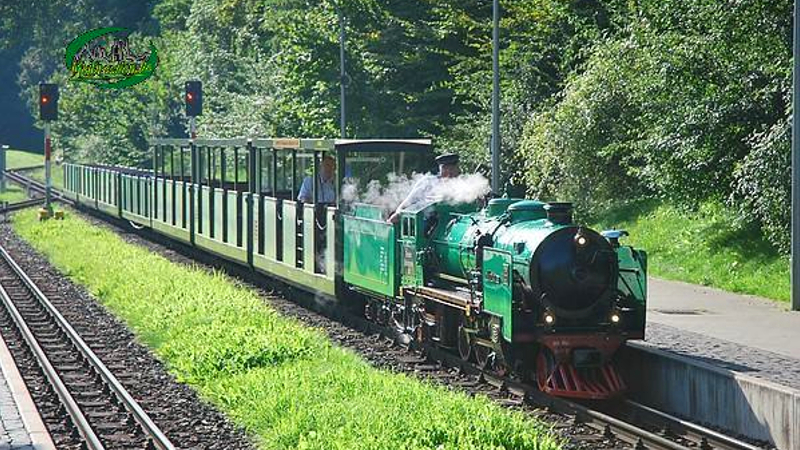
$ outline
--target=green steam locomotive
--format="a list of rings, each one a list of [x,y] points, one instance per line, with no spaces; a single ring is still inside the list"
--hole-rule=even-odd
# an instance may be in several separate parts
[[[614,368],[614,355],[625,340],[644,338],[647,258],[644,251],[620,244],[624,231],[597,232],[573,222],[571,205],[513,198],[498,198],[461,203],[432,199],[402,210],[398,224],[386,222],[386,205],[347,202],[343,186],[365,186],[360,180],[387,181],[388,174],[416,173],[429,168],[433,156],[430,141],[368,140],[254,139],[210,140],[162,139],[153,141],[150,168],[136,170],[84,165],[65,164],[65,191],[81,205],[130,221],[309,292],[331,305],[361,312],[370,320],[394,327],[415,339],[450,349],[488,369],[535,379],[541,390],[559,396],[605,400],[623,393],[626,385]],[[314,182],[312,202],[298,202],[297,191],[303,178],[316,180],[322,156],[331,155],[336,159],[336,203],[319,203],[318,182]]]

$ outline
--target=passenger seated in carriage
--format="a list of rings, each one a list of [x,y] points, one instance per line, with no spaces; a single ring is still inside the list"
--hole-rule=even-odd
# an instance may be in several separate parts
[[[323,155],[321,163],[321,168],[320,172],[317,176],[318,184],[317,203],[328,204],[332,204],[336,202],[335,174],[335,159],[329,155]],[[303,181],[297,197],[298,201],[305,203],[313,203],[313,185],[314,181],[312,176],[306,176]]]

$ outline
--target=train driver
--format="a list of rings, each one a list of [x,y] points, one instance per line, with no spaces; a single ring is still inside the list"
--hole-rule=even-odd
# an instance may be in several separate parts
[[[336,199],[336,192],[334,184],[335,166],[335,159],[329,155],[323,155],[319,172],[317,175],[318,182],[317,189],[318,203],[335,203]],[[313,178],[307,175],[304,179],[297,197],[300,202],[307,203],[311,203],[314,201],[313,196]]]
[[[435,176],[430,175],[422,178],[417,182],[408,195],[389,218],[388,222],[395,224],[399,221],[401,212],[410,206],[426,199],[426,197],[432,193],[443,178],[454,178],[460,176],[459,161],[459,155],[454,153],[448,153],[438,156],[435,160],[439,167],[439,174]]]

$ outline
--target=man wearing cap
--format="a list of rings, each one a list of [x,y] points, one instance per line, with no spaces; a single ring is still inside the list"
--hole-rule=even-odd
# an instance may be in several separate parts
[[[460,175],[459,164],[459,155],[454,153],[445,153],[434,159],[439,166],[439,173],[436,177],[431,175],[421,178],[415,185],[404,201],[399,205],[393,214],[389,217],[388,222],[393,223],[397,223],[403,210],[414,204],[424,200],[430,194],[434,191],[443,178],[454,178]]]

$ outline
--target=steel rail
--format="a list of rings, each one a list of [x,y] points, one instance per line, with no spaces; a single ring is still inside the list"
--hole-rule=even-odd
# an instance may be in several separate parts
[[[0,296],[6,309],[16,325],[22,336],[34,355],[45,376],[55,392],[87,446],[91,450],[103,450],[104,447],[81,410],[78,404],[65,385],[34,336],[32,332],[19,312],[4,287],[0,284]]]
[[[759,447],[731,437],[724,434],[663,412],[631,400],[625,400],[625,406],[631,409],[632,414],[641,416],[643,420],[662,427],[670,434],[680,436],[698,443],[700,449],[741,450],[762,450]]]
[[[7,179],[23,187],[29,188],[31,190],[41,194],[44,194],[46,188],[44,184],[17,171],[7,169],[6,174]],[[67,197],[58,189],[52,187],[53,199],[70,205],[75,204],[73,200]],[[35,199],[42,202],[45,200],[43,199]]]
[[[9,203],[0,206],[0,213],[16,211],[22,209],[29,207],[38,205],[44,202],[44,198],[35,198],[31,199],[25,200],[19,202]]]
[[[0,247],[0,254],[2,258],[22,281],[28,289],[47,311],[104,381],[116,395],[124,406],[133,416],[158,449],[163,450],[175,450],[175,446],[171,442],[127,391],[113,374],[97,356],[51,302],[41,291],[4,248]],[[9,309],[14,308],[7,294],[3,289],[3,300]],[[30,339],[38,347],[32,334],[26,340]],[[46,357],[39,347],[42,357],[46,359]],[[30,332],[23,320],[22,325]],[[102,445],[91,448],[102,449]],[[22,320],[21,315],[18,320]],[[55,373],[50,364],[51,369]],[[85,422],[85,418],[81,419]]]
[[[703,450],[760,450],[760,448],[699,425],[678,418],[658,410],[630,401],[625,402],[632,410],[641,414],[648,413],[652,418],[647,425],[655,423],[669,435],[675,435],[698,444],[697,446],[686,446],[643,428],[643,424],[630,422],[608,413],[602,412],[579,403],[562,398],[550,396],[530,385],[480,368],[472,363],[464,361],[459,357],[444,350],[426,345],[423,350],[433,359],[452,367],[456,367],[464,373],[481,376],[487,383],[507,391],[534,405],[540,405],[560,414],[574,416],[576,420],[595,429],[607,437],[615,437],[629,444],[638,450],[687,450],[699,448]]]

